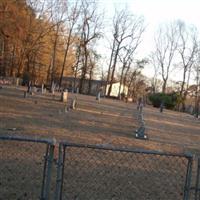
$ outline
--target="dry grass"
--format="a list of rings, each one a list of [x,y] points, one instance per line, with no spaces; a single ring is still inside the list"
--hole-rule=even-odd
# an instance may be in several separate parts
[[[32,136],[42,138],[50,138],[54,137],[58,140],[65,140],[69,142],[96,144],[112,144],[113,146],[124,147],[141,148],[145,149],[172,152],[187,152],[200,153],[200,121],[195,119],[191,115],[164,110],[164,113],[160,113],[157,109],[147,106],[144,110],[144,114],[149,140],[137,140],[134,136],[134,132],[138,125],[136,113],[136,106],[131,103],[126,103],[115,100],[107,99],[102,99],[99,104],[95,99],[95,97],[83,95],[76,95],[78,104],[77,109],[66,112],[64,103],[60,102],[60,94],[56,94],[54,97],[50,94],[42,95],[38,93],[25,99],[23,97],[24,88],[6,87],[0,90],[0,134]],[[31,199],[37,199],[40,191],[41,171],[43,160],[43,150],[34,145],[30,146],[0,142],[0,162],[5,164],[0,167],[0,189],[4,188],[4,193],[0,192],[0,200]],[[75,95],[69,94],[68,106],[70,105],[70,101]],[[27,193],[28,188],[32,188],[30,193]],[[24,183],[20,186],[16,183],[20,182]],[[16,128],[15,132],[10,129]],[[119,173],[116,168],[116,175]],[[110,166],[108,165],[109,170],[111,170]],[[26,184],[28,181],[31,185]],[[15,173],[11,173],[14,169]]]
[[[65,104],[59,101],[60,97],[57,93],[53,99],[51,94],[42,95],[38,93],[25,99],[23,97],[23,91],[25,88],[17,88],[5,88],[0,91],[0,119],[0,130],[1,134],[22,135],[45,137],[54,137],[58,139],[76,142],[95,144],[110,143],[120,146],[124,146],[139,147],[147,149],[170,151],[190,151],[199,152],[200,146],[200,122],[191,116],[186,114],[169,111],[164,111],[164,113],[159,113],[159,110],[147,106],[144,110],[144,116],[148,134],[150,139],[147,141],[136,140],[134,137],[134,131],[138,126],[136,114],[136,108],[135,104],[120,102],[116,100],[104,99],[99,104],[95,99],[95,97],[83,95],[76,95],[78,102],[78,106],[77,110],[70,111],[66,113],[64,111]],[[70,104],[70,100],[75,96],[73,94],[69,94],[68,106]],[[9,128],[17,128],[17,131],[10,131]]]

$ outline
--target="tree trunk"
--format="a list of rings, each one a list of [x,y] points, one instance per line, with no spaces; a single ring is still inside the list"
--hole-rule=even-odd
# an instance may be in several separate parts
[[[166,92],[167,81],[166,78],[164,81],[163,79],[162,92],[163,93],[165,94]]]
[[[118,93],[118,97],[121,101],[120,97],[121,95],[121,91],[122,81],[123,77],[125,68],[125,64],[123,64],[122,70],[120,78],[120,84]]]
[[[55,70],[56,56],[56,51],[58,38],[59,26],[59,24],[57,24],[57,28],[55,37],[53,49],[52,64],[51,79],[51,91],[53,86],[54,88],[55,76]]]
[[[114,38],[113,43],[112,50],[110,60],[108,71],[107,79],[106,84],[106,89],[107,87],[107,86],[110,80],[110,76],[111,68],[113,57],[115,46],[115,40]],[[106,95],[108,95],[107,93]]]
[[[114,61],[112,69],[112,73],[111,77],[110,86],[108,90],[108,95],[109,97],[112,90],[112,86],[114,78],[115,71],[116,67],[117,59],[119,53],[120,43],[119,43],[117,47],[117,49],[115,54]]]
[[[63,63],[60,77],[59,84],[59,90],[61,88],[62,82],[64,71],[65,66],[66,62],[66,59],[67,57],[70,44],[71,37],[72,31],[72,30],[71,28],[68,36],[67,45],[67,46],[65,51]]]
[[[84,61],[82,73],[80,83],[80,93],[83,93],[84,86],[83,81],[84,81],[86,77],[87,69],[88,65],[87,67],[88,63],[88,54],[86,44],[84,44],[84,59],[85,57]]]
[[[2,45],[1,44],[2,48],[1,51],[2,59],[0,69],[0,76],[5,76],[5,62],[6,64],[5,59],[5,40],[3,36]]]
[[[15,46],[14,44],[12,52],[11,65],[10,72],[10,76],[13,77],[14,68],[15,58]]]

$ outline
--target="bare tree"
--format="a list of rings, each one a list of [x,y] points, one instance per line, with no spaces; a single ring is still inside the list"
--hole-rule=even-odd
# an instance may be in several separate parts
[[[89,53],[89,61],[88,65],[89,71],[89,81],[88,90],[88,94],[91,94],[92,84],[92,79],[94,78],[95,70],[97,67],[97,60],[99,59],[99,55],[94,51],[91,50]]]
[[[65,21],[67,22],[65,24],[67,28],[67,40],[65,50],[63,61],[61,72],[59,83],[59,88],[61,88],[63,76],[65,67],[68,54],[70,46],[73,44],[74,40],[73,33],[79,17],[80,11],[80,4],[79,6],[78,1],[76,1],[74,5],[73,4],[71,8],[69,5],[69,2],[66,12],[67,16]],[[74,34],[75,36],[75,33]]]
[[[131,48],[131,44],[130,46],[127,47],[129,48],[124,48],[124,55],[119,55],[119,59],[122,64],[122,66],[120,78],[120,84],[118,94],[119,99],[121,95],[121,89],[123,82],[123,81],[125,78],[124,76],[125,69],[130,68],[131,63],[132,65],[133,57],[132,59],[134,51],[134,50],[135,49]],[[127,73],[125,74],[126,76],[127,74]],[[124,85],[125,87],[125,84]]]
[[[149,57],[149,61],[153,66],[154,73],[152,78],[151,81],[152,92],[155,93],[157,92],[158,76],[159,74],[159,68],[155,59],[156,58],[154,54],[155,53],[151,53],[151,55]]]
[[[178,50],[181,60],[181,64],[180,62],[181,68],[182,71],[183,69],[183,75],[182,82],[180,90],[180,96],[182,100],[182,109],[184,112],[185,108],[185,100],[187,95],[187,91],[189,86],[190,76],[192,66],[194,63],[195,54],[197,53],[197,35],[196,31],[194,27],[187,27],[184,22],[179,21],[178,23],[180,39],[179,40]],[[185,87],[186,84],[186,89]]]
[[[82,66],[80,84],[80,93],[84,92],[83,91],[83,87],[84,87],[83,83],[86,78],[86,76],[88,72],[88,68],[89,54],[90,50],[94,44],[96,40],[97,39],[101,37],[101,32],[100,32],[102,24],[101,22],[101,18],[100,14],[97,13],[97,5],[95,1],[91,2],[84,0],[82,2],[82,22],[81,41],[81,52],[80,56],[82,57]]]
[[[195,77],[196,82],[195,93],[195,117],[197,118],[199,117],[200,109],[200,49],[198,44],[198,52],[196,61],[193,66],[193,70]]]
[[[147,62],[146,58],[141,60],[137,60],[134,66],[134,68],[130,69],[129,73],[128,74],[125,78],[126,78],[126,83],[128,86],[128,95],[126,96],[131,97],[134,99],[137,99],[137,94],[138,96],[137,92],[140,87],[138,83],[139,82],[140,82],[142,87],[144,81],[141,75],[141,71],[144,67]]]
[[[59,36],[60,31],[64,21],[64,16],[66,8],[66,2],[62,0],[55,0],[51,2],[53,6],[52,7],[52,11],[51,9],[52,15],[52,20],[55,25],[55,28],[53,38],[53,46],[51,59],[49,67],[49,72],[51,75],[51,91],[53,91],[55,80],[56,62],[57,49]]]
[[[109,97],[112,90],[112,86],[114,79],[116,68],[118,61],[120,51],[125,48],[125,46],[131,42],[133,46],[132,45],[132,49],[136,50],[140,42],[141,37],[143,32],[144,32],[144,23],[143,18],[137,17],[129,14],[126,9],[125,9],[118,12],[116,11],[113,21],[113,44],[111,50],[111,55],[109,65],[108,73],[107,82],[111,82],[110,83],[107,94]]]
[[[165,93],[166,89],[167,83],[172,66],[172,61],[174,57],[175,53],[175,52],[177,49],[178,37],[179,39],[178,34],[177,23],[175,22],[173,23],[163,25],[165,26],[161,26],[160,25],[159,30],[155,37],[155,46],[156,46],[154,54],[155,58],[154,59],[156,62],[161,72],[162,79],[163,81],[162,92]]]

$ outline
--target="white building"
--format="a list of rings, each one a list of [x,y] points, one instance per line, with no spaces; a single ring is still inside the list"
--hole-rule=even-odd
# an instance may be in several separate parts
[[[112,84],[112,89],[110,95],[110,96],[114,97],[118,97],[119,92],[119,88],[120,90],[120,94],[124,93],[126,97],[128,93],[128,87],[123,85],[122,83],[121,88],[121,90],[120,87],[120,82],[117,82]],[[108,89],[109,91],[110,84],[108,84],[106,90],[106,94],[108,94]]]

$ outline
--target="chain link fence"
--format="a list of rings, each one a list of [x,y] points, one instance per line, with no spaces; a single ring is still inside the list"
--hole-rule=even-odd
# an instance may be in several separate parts
[[[54,143],[52,140],[44,139],[28,138],[12,136],[0,136],[0,200],[37,200],[35,199],[45,200],[49,198],[50,185],[51,181],[51,173],[53,158],[54,147]]]
[[[13,136],[0,136],[0,200],[47,200],[51,199],[58,200],[116,200],[120,199],[127,200],[133,199],[138,200],[200,200],[200,159],[194,159],[193,155],[181,154],[171,154],[152,151],[138,150],[119,148],[109,146],[74,144],[63,142],[59,142],[59,150],[54,140],[44,139],[28,138]]]
[[[150,200],[155,200],[160,199],[165,200],[185,200],[189,199],[189,195],[192,169],[192,157],[188,155],[181,155],[177,154],[173,155],[150,151],[144,151],[125,149],[119,149],[111,147],[97,146],[81,145],[64,143],[60,145],[59,153],[58,172],[57,181],[56,198],[57,200],[66,199],[96,199],[100,200],[111,199],[115,200],[119,199]]]

